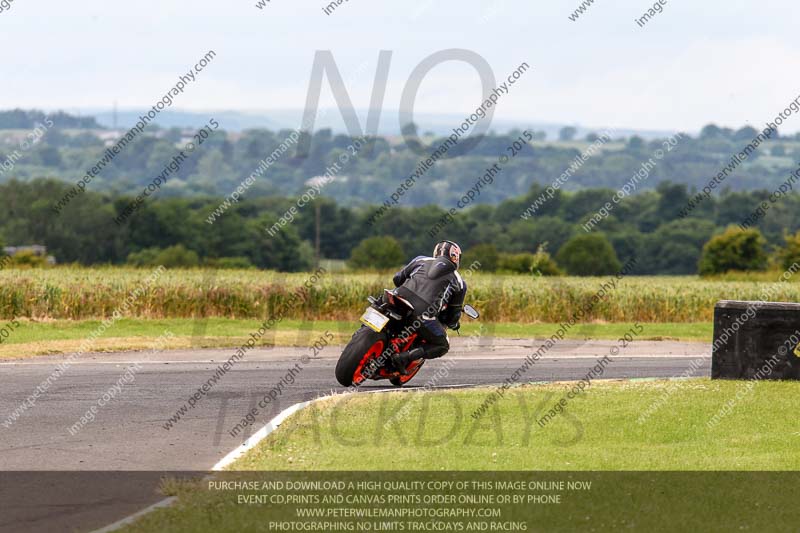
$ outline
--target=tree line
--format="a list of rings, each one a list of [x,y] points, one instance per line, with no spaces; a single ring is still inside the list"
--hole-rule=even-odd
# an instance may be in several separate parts
[[[306,270],[314,264],[318,213],[320,258],[350,261],[353,266],[387,267],[387,263],[401,264],[413,256],[430,253],[437,239],[457,240],[469,255],[498,270],[580,274],[599,274],[636,258],[635,274],[695,274],[700,270],[704,246],[731,226],[735,227],[771,193],[766,190],[745,192],[725,191],[698,206],[687,218],[678,214],[692,194],[685,184],[661,183],[656,190],[644,191],[624,198],[590,234],[581,225],[615,194],[613,189],[589,189],[576,192],[557,191],[533,216],[520,216],[544,189],[534,184],[526,194],[491,205],[478,205],[459,211],[434,239],[428,232],[449,212],[444,206],[396,207],[371,226],[366,222],[375,210],[375,205],[345,206],[323,196],[300,208],[292,222],[271,235],[266,231],[298,201],[293,197],[256,197],[239,201],[211,225],[206,218],[220,203],[221,197],[158,197],[148,200],[120,226],[113,222],[133,200],[130,196],[89,191],[74,200],[58,216],[50,209],[70,185],[48,178],[26,182],[14,180],[0,185],[0,240],[7,245],[43,244],[59,263],[144,265],[153,263],[256,267],[288,271]],[[756,222],[747,241],[762,251],[752,263],[739,264],[725,260],[705,270],[766,268],[771,257],[787,247],[787,239],[800,228],[800,195],[787,194]]]

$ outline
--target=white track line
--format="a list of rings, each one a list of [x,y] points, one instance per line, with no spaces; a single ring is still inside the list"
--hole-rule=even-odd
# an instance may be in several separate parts
[[[224,457],[211,468],[212,471],[220,471],[225,469],[264,439],[276,429],[291,415],[314,402],[331,397],[329,396],[324,396],[315,399],[295,404],[282,411],[259,430],[252,435],[243,443]]]
[[[212,471],[219,471],[223,470],[232,464],[273,432],[287,419],[293,414],[303,409],[313,403],[335,398],[339,398],[352,393],[335,393],[318,397],[314,399],[294,404],[284,410],[272,419],[264,426],[252,435],[243,443],[228,454],[211,468]],[[419,389],[411,388],[382,388],[376,390],[360,391],[364,393],[407,392],[414,392]],[[471,384],[460,384],[445,387],[448,388],[475,386]]]
[[[146,508],[139,511],[101,529],[94,530],[92,533],[108,533],[114,531],[131,524],[143,516],[157,509],[168,506],[178,497],[173,496],[164,499]]]

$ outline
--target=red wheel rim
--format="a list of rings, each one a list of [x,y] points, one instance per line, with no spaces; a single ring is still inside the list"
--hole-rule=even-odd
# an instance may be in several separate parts
[[[382,353],[384,346],[384,340],[377,340],[367,351],[359,363],[354,373],[353,380],[353,384],[357,385],[363,382],[367,378],[361,373],[366,364],[372,359],[377,357]]]

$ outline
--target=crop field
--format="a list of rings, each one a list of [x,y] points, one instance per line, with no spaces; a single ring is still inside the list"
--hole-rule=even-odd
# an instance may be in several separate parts
[[[391,273],[350,274],[346,273],[326,273],[299,298],[291,298],[311,276],[307,273],[286,274],[252,270],[165,270],[148,285],[146,281],[154,274],[151,269],[59,267],[39,270],[0,270],[0,319],[27,318],[36,320],[59,319],[84,320],[110,317],[137,288],[141,289],[124,312],[124,317],[149,319],[215,317],[242,319],[266,318],[279,313],[285,319],[356,320],[366,304],[365,297],[391,285]],[[565,321],[578,309],[587,309],[580,322],[711,322],[715,302],[722,299],[760,300],[766,288],[774,301],[800,301],[800,285],[792,280],[778,284],[779,273],[764,273],[750,279],[702,279],[698,277],[658,277],[594,278],[515,276],[477,274],[465,276],[469,286],[468,301],[480,309],[487,321],[532,323]],[[606,295],[592,303],[603,282],[607,286]]]

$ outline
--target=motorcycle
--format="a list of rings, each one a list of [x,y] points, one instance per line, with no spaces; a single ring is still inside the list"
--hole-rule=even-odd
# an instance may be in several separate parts
[[[384,298],[367,297],[370,305],[361,317],[362,326],[353,335],[350,341],[344,349],[336,365],[335,374],[338,382],[345,387],[358,386],[364,383],[367,379],[378,380],[388,379],[394,386],[400,387],[412,379],[424,365],[426,359],[420,359],[410,362],[403,374],[394,367],[392,356],[425,344],[413,327],[414,316],[411,304],[391,290],[384,289]],[[473,319],[479,318],[479,312],[471,305],[464,305],[463,313]]]

